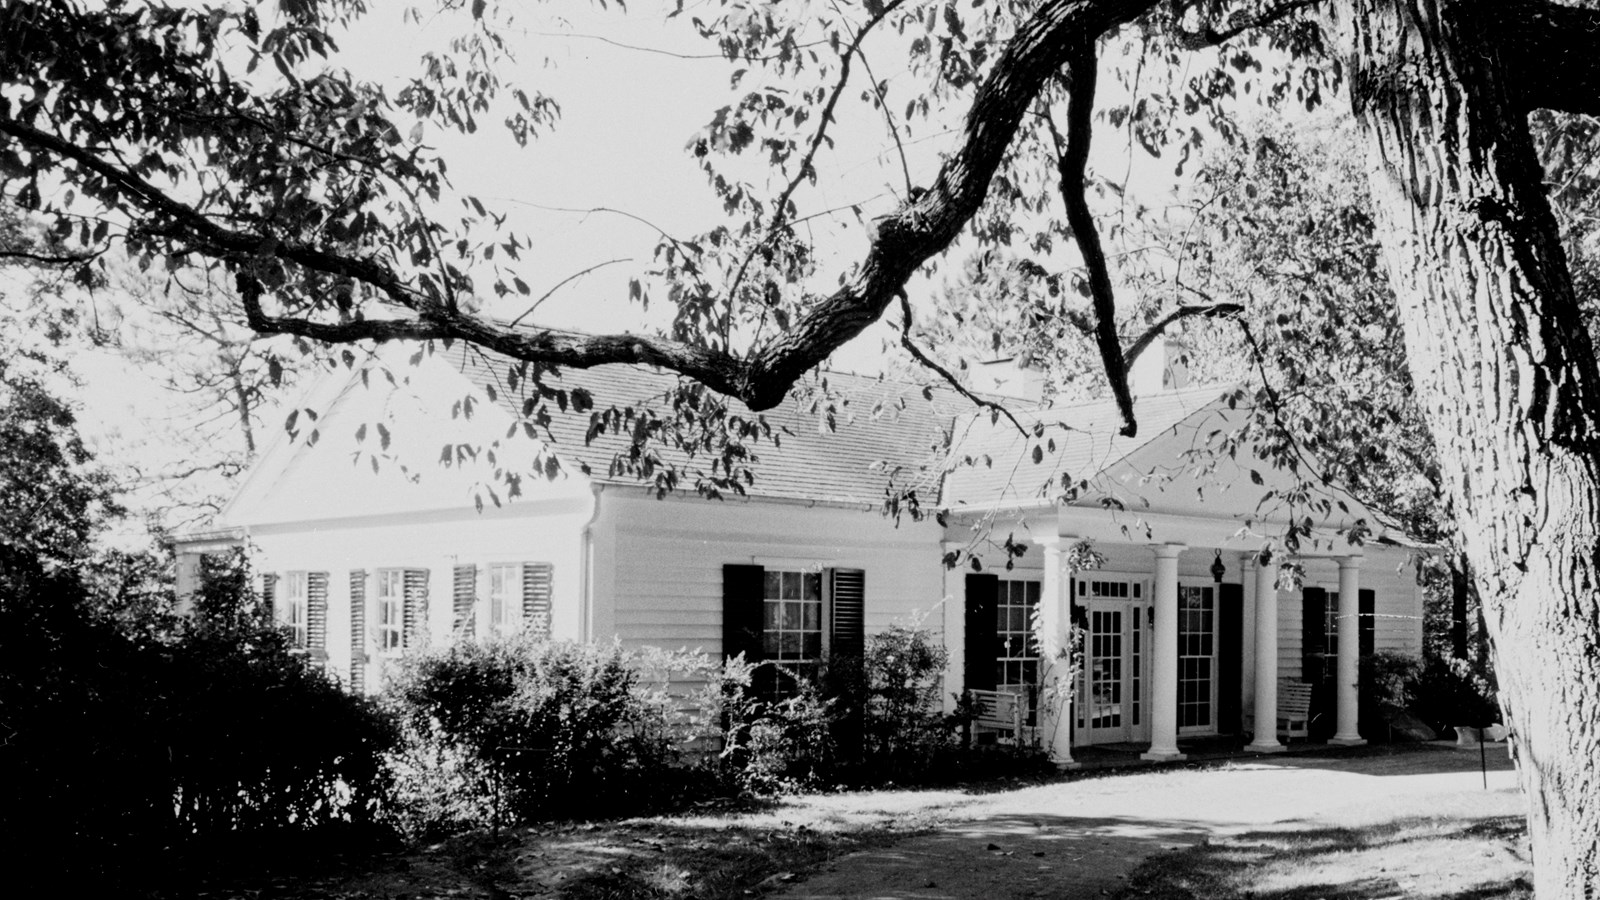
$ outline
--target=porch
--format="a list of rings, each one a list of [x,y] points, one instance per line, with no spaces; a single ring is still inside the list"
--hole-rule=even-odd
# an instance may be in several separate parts
[[[1330,743],[1348,746],[1364,743],[1359,731],[1359,658],[1375,649],[1375,592],[1363,585],[1363,555],[1304,555],[1294,560],[1305,573],[1304,586],[1280,590],[1278,561],[1263,561],[1228,539],[1209,544],[1097,544],[1106,557],[1097,568],[1080,570],[1079,537],[1034,537],[1023,557],[1038,568],[1018,566],[1011,572],[963,574],[958,615],[946,616],[948,645],[963,651],[954,663],[965,689],[1015,691],[1040,700],[1026,723],[1061,766],[1112,760],[1132,751],[1151,763],[1234,754],[1287,752],[1287,744],[1268,731],[1246,745],[1251,721],[1278,721],[1281,680],[1316,682],[1322,722],[1331,725]],[[1081,635],[1081,666],[1073,677],[1070,707],[1062,703],[1064,656],[1075,634]],[[1386,558],[1375,580],[1392,593],[1391,579]]]

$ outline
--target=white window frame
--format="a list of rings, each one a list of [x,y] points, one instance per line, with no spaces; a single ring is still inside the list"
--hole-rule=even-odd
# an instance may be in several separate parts
[[[1021,654],[1007,654],[1004,650],[996,654],[996,684],[998,689],[1020,692],[1037,684],[1039,649],[1037,638],[1033,625],[1033,618],[1042,600],[1043,578],[1031,577],[999,578],[996,602],[996,639],[1004,642],[1003,647],[1009,650],[1012,638],[1021,638]],[[1034,664],[1034,678],[1031,682],[1024,676],[1019,680],[1010,680],[1008,673],[1014,668],[1025,672],[1030,662]],[[1013,609],[1020,609],[1023,614],[1022,629],[1011,628],[1010,614]],[[1027,599],[1030,585],[1034,596],[1031,608]]]
[[[405,579],[406,568],[381,568],[374,571],[371,628],[377,655],[381,657],[397,657],[404,651]]]
[[[827,650],[827,613],[828,601],[823,569],[807,568],[764,568],[762,603],[763,607],[763,658],[801,674],[815,674]],[[797,651],[785,650],[786,637],[795,635],[801,648]],[[810,634],[815,636],[815,654],[807,651],[807,638]],[[808,581],[815,584],[815,599],[806,597]],[[789,616],[791,612],[799,616],[798,625],[791,628]],[[807,607],[813,607],[814,616],[809,623],[806,616]],[[774,575],[777,579],[776,596],[772,596]],[[772,649],[773,641],[768,638],[775,635],[777,650]]]
[[[278,618],[280,625],[290,631],[293,647],[306,648],[309,640],[308,620],[308,573],[304,571],[289,571],[282,574],[277,587],[278,597]]]
[[[517,633],[523,626],[523,580],[525,576],[524,563],[490,563],[485,566],[485,610],[486,624],[485,633],[494,636],[505,636]],[[501,579],[500,590],[496,590],[495,578],[498,574]]]

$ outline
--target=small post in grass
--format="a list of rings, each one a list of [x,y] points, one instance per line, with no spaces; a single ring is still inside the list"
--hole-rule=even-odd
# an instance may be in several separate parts
[[[1479,736],[1478,744],[1480,748],[1480,766],[1484,789],[1488,790],[1487,779],[1485,738],[1487,737],[1487,726],[1479,728]]]

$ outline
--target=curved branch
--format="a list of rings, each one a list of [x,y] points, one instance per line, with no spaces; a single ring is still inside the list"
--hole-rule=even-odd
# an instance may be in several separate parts
[[[722,394],[738,396],[740,361],[729,353],[652,336],[620,334],[593,336],[543,330],[536,331],[508,330],[503,324],[440,306],[416,317],[396,319],[367,319],[333,323],[316,322],[291,316],[267,315],[261,303],[264,289],[254,276],[241,271],[237,285],[244,303],[248,325],[260,334],[289,334],[330,343],[403,340],[462,340],[513,358],[578,369],[610,364],[641,364],[661,367],[683,374]]]
[[[1091,138],[1093,105],[1096,90],[1097,60],[1093,37],[1080,40],[1071,52],[1067,77],[1068,117],[1065,150],[1057,161],[1068,224],[1089,274],[1088,282],[1095,316],[1095,338],[1108,381],[1123,421],[1120,433],[1130,438],[1136,434],[1137,426],[1124,356],[1117,332],[1115,298],[1106,258],[1085,195],[1086,168]]]
[[[1302,10],[1319,4],[1324,0],[1293,0],[1251,16],[1240,11],[1229,19],[1229,27],[1219,30],[1208,25],[1197,31],[1186,31],[1180,28],[1175,29],[1177,43],[1183,48],[1193,50],[1217,46],[1245,32],[1272,24]]]
[[[833,294],[819,301],[787,332],[768,341],[751,355],[741,398],[755,410],[774,406],[796,379],[879,318],[918,267],[950,244],[978,209],[1027,108],[1047,80],[1068,61],[1071,46],[1125,24],[1155,5],[1156,0],[1058,0],[1044,4],[1018,30],[975,96],[964,127],[964,141],[945,161],[929,190],[881,222],[875,240],[854,278]]]
[[[975,405],[1005,416],[1025,439],[1029,433],[1016,417],[1002,404],[980,397],[960,383],[951,372],[930,357],[914,343],[911,337],[912,317],[910,304],[903,292],[899,297],[903,315],[901,335],[901,344],[919,363],[939,375],[956,391]]]
[[[72,162],[106,180],[125,196],[133,214],[154,221],[146,227],[192,245],[191,251],[229,263],[238,280],[251,327],[264,333],[287,333],[329,342],[447,338],[464,340],[520,360],[577,368],[619,363],[657,365],[687,376],[760,412],[778,405],[798,379],[882,316],[910,278],[930,258],[946,249],[978,210],[1027,109],[1048,79],[1070,61],[1076,49],[1154,7],[1158,0],[1045,0],[1018,28],[975,93],[959,146],[945,159],[930,188],[883,219],[863,260],[836,291],[813,302],[786,331],[758,344],[742,359],[728,352],[661,338],[624,334],[597,336],[515,329],[448,306],[420,292],[381,260],[344,254],[312,244],[286,241],[271,233],[230,228],[95,153],[15,119],[0,115],[0,131],[34,150]],[[251,259],[275,257],[316,273],[345,277],[364,283],[413,315],[406,318],[322,322],[306,317],[269,315],[262,306],[263,287],[254,275]]]
[[[1181,320],[1194,317],[1214,317],[1236,315],[1244,313],[1244,306],[1238,303],[1228,302],[1210,302],[1203,305],[1193,305],[1181,306],[1149,326],[1128,348],[1123,357],[1125,367],[1131,368],[1137,358],[1170,326]]]

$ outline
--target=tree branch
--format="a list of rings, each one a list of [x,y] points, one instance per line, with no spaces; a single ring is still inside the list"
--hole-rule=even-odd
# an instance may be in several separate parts
[[[427,296],[379,259],[349,255],[261,230],[241,230],[224,225],[95,153],[17,119],[0,116],[0,133],[106,180],[123,196],[139,228],[193,245],[193,252],[226,262],[236,275],[250,326],[263,333],[285,333],[333,343],[403,339],[461,339],[517,359],[574,368],[620,363],[656,365],[683,374],[760,412],[778,405],[798,379],[882,316],[906,283],[928,259],[947,248],[978,210],[1027,109],[1048,79],[1068,63],[1078,48],[1154,7],[1158,0],[1044,0],[1016,30],[973,97],[959,145],[945,159],[929,189],[883,219],[866,254],[839,288],[806,307],[787,331],[758,343],[746,356],[661,338],[624,334],[594,336],[516,329],[447,306],[441,298]],[[270,316],[261,303],[265,291],[250,260],[266,257],[287,261],[309,272],[351,278],[414,314],[406,318],[373,318],[324,323],[304,316]]]
[[[514,358],[581,370],[607,364],[640,364],[657,366],[686,375],[721,393],[738,397],[740,361],[728,353],[652,336],[620,334],[593,336],[547,331],[509,331],[504,325],[469,314],[440,307],[415,318],[354,320],[336,323],[316,322],[294,316],[268,316],[262,306],[263,286],[246,271],[238,274],[238,285],[250,327],[261,334],[290,334],[330,343],[369,341],[459,339]]]
[[[1244,311],[1243,304],[1228,302],[1211,302],[1203,305],[1191,305],[1181,306],[1150,325],[1129,347],[1123,357],[1125,367],[1131,368],[1135,361],[1168,327],[1181,320],[1193,317],[1213,317],[1237,315]]]
[[[0,250],[0,259],[15,259],[45,265],[75,265],[90,262],[99,257],[102,253],[60,254],[45,254],[21,250]]]
[[[834,122],[833,112],[849,81],[852,61],[868,33],[904,0],[892,0],[865,22],[841,57],[840,70],[837,81],[822,110],[810,144],[795,173],[775,203],[772,221],[761,241],[753,245],[746,254],[728,290],[729,302],[736,302],[735,296],[756,253],[771,242],[783,228],[787,220],[789,200],[812,168],[815,156],[826,139],[828,127]],[[731,330],[733,322],[731,310],[727,327]]]
[[[1294,0],[1253,15],[1241,11],[1230,17],[1229,26],[1219,31],[1208,25],[1198,31],[1186,31],[1175,26],[1175,33],[1178,44],[1186,49],[1195,50],[1219,45],[1245,32],[1272,24],[1302,10],[1319,4],[1324,0]]]
[[[1086,169],[1092,130],[1093,103],[1096,89],[1097,59],[1093,37],[1079,39],[1070,55],[1067,74],[1068,120],[1064,152],[1057,132],[1060,184],[1069,227],[1089,274],[1088,280],[1095,319],[1095,338],[1108,381],[1123,421],[1120,433],[1130,438],[1136,434],[1137,426],[1124,356],[1117,333],[1115,299],[1107,262],[1085,194]]]
[[[960,383],[951,372],[931,358],[914,343],[911,337],[912,315],[909,302],[903,292],[899,297],[903,315],[901,335],[901,344],[919,363],[939,375],[957,392],[974,404],[1006,416],[1024,437],[1028,437],[1028,431],[1012,413],[1004,405],[980,397]]]

